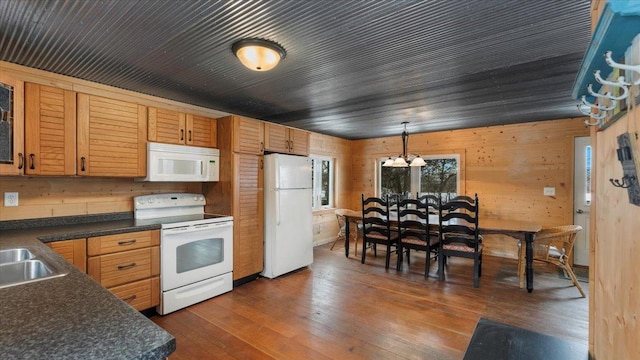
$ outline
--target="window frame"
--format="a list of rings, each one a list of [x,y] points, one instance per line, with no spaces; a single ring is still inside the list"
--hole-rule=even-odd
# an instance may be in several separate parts
[[[326,156],[309,155],[312,162],[312,210],[325,210],[334,208],[335,200],[335,158]],[[329,162],[328,201],[328,205],[322,205],[320,200],[322,195],[322,186],[321,182],[322,176],[322,166],[316,168],[315,164],[320,163],[321,165],[323,161]]]
[[[464,173],[464,153],[459,151],[452,151],[446,153],[426,155],[421,157],[426,160],[424,161],[436,159],[456,159],[457,163],[456,186],[457,194],[465,194]],[[410,167],[410,196],[414,197],[416,193],[423,193],[420,191],[421,183],[420,184],[421,177],[421,167]],[[376,158],[376,176],[375,193],[379,198],[382,194],[382,163],[389,157]]]

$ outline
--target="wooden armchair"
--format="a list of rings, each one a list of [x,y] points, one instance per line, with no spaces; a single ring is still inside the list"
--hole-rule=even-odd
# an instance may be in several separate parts
[[[534,241],[534,260],[553,264],[561,268],[568,275],[583,297],[586,296],[574,273],[568,262],[568,260],[571,255],[576,237],[578,231],[582,230],[582,227],[578,225],[566,225],[542,229],[541,231],[536,234]],[[525,269],[524,262],[523,249],[521,248],[519,259],[518,270],[520,279],[524,278]]]

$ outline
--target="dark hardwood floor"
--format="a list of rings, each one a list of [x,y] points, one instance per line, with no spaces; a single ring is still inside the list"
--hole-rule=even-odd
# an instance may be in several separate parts
[[[429,279],[423,278],[424,253],[412,253],[410,269],[405,262],[403,271],[384,270],[384,251],[378,251],[378,257],[368,256],[364,266],[357,258],[344,258],[344,248],[336,246],[332,252],[327,245],[315,248],[314,264],[309,267],[272,280],[262,278],[236,288],[231,292],[165,316],[152,316],[152,320],[176,337],[177,349],[169,359],[459,359],[463,357],[477,323],[481,317],[587,345],[588,339],[588,298],[582,298],[569,279],[561,279],[556,268],[536,263],[534,293],[518,288],[517,260],[485,256],[479,288],[472,288],[472,260],[449,258],[445,282],[437,282],[437,265],[433,261]],[[587,283],[582,283],[585,293],[589,291]]]

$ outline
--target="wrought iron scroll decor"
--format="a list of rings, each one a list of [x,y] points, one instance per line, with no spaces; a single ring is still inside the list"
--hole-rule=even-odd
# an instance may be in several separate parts
[[[640,187],[638,179],[638,174],[635,161],[634,160],[634,148],[632,140],[636,145],[638,141],[637,134],[624,133],[618,136],[617,139],[619,147],[617,150],[617,156],[622,166],[623,171],[623,175],[621,179],[609,179],[612,185],[616,187],[627,189],[630,203],[635,205],[640,206]]]

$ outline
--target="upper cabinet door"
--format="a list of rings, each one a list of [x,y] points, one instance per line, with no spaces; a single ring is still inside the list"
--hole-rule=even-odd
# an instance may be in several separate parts
[[[236,116],[232,116],[233,120],[233,151],[237,153],[243,153],[260,155],[263,154],[264,148],[264,124],[263,122],[247,118]]]
[[[270,123],[265,123],[265,150],[274,152],[283,153],[289,153],[290,146],[289,139],[288,128],[284,126],[276,124]]]
[[[26,130],[25,143],[25,150],[26,158],[25,173],[32,175],[76,175],[76,92],[30,83],[25,83],[25,126]]]
[[[309,133],[305,131],[286,127],[281,125],[270,123],[265,123],[265,150],[280,153],[287,153],[301,155],[309,155]]]
[[[23,175],[25,162],[24,153],[24,84],[23,82],[4,72],[0,72],[0,107],[2,108],[0,112],[0,175]]]
[[[186,133],[185,114],[176,111],[153,107],[149,107],[148,112],[148,141],[172,144],[185,144],[187,134]]]
[[[185,143],[192,146],[209,147],[217,148],[217,123],[215,119],[195,115],[187,114],[186,117],[186,126]]]
[[[300,155],[309,156],[309,132],[297,129],[289,128],[289,137],[290,153]]]
[[[78,156],[77,171],[79,175],[96,176],[127,177],[142,177],[146,176],[147,111],[145,106],[127,102],[79,93],[77,97],[77,146]]]

